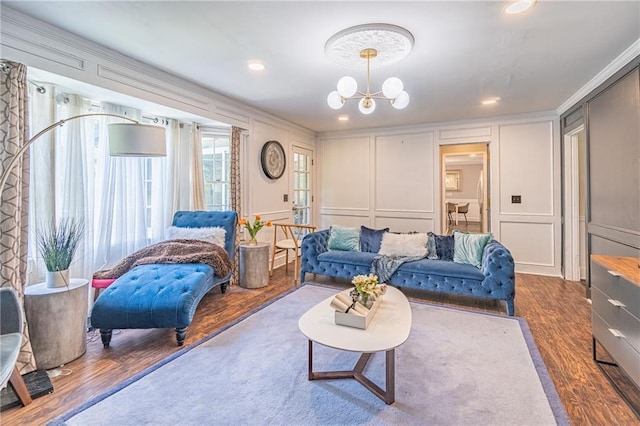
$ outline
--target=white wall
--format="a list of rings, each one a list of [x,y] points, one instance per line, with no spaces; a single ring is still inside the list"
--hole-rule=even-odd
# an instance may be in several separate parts
[[[560,276],[560,170],[557,113],[500,118],[485,122],[447,123],[443,125],[318,134],[318,161],[322,166],[318,178],[322,193],[317,206],[322,229],[334,224],[349,226],[389,227],[394,231],[433,231],[441,228],[441,221],[446,219],[446,214],[439,209],[440,189],[440,146],[467,143],[489,143],[490,160],[489,165],[491,232],[510,249],[515,259],[517,272]],[[523,204],[511,204],[511,195],[521,195]]]

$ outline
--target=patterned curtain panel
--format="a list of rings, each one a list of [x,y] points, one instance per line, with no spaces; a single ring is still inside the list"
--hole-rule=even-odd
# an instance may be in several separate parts
[[[27,152],[11,171],[10,176],[0,195],[0,265],[0,275],[1,285],[16,289],[21,300],[24,300],[23,287],[26,282],[27,239],[28,217],[29,161]],[[17,152],[29,139],[27,108],[28,93],[26,76],[27,70],[25,65],[2,60],[0,67],[0,133],[2,140],[0,147],[0,164],[3,173]],[[36,369],[35,362],[29,338],[28,327],[25,321],[23,345],[17,365],[22,374]]]
[[[231,209],[237,212],[240,217],[241,215],[241,193],[240,170],[240,149],[241,129],[234,126],[231,130],[230,171],[230,185]],[[233,274],[231,284],[237,284],[239,281],[239,255],[237,249],[240,239],[239,232],[236,232],[236,253],[234,259],[234,263]]]

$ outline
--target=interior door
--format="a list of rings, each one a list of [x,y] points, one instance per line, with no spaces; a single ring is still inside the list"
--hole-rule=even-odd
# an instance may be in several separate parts
[[[293,207],[292,205],[294,223],[299,224],[312,224],[312,201],[313,203],[312,183],[313,151],[305,148],[300,147],[293,145],[293,160],[292,175],[293,183]]]

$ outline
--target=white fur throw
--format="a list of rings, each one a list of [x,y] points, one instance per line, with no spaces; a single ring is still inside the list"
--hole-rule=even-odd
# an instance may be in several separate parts
[[[428,234],[426,233],[398,234],[388,232],[383,235],[379,254],[387,256],[413,256],[424,257],[427,253],[427,246]]]
[[[225,248],[226,229],[219,227],[202,227],[198,228],[178,227],[172,226],[167,229],[166,234],[167,240],[176,239],[185,239],[200,240],[215,244]]]

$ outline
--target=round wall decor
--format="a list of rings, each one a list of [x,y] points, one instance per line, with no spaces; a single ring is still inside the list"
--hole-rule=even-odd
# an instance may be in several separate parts
[[[262,168],[266,176],[271,179],[278,179],[284,174],[286,163],[286,159],[284,150],[282,146],[278,141],[273,140],[265,143],[262,148],[261,155],[261,162]]]

